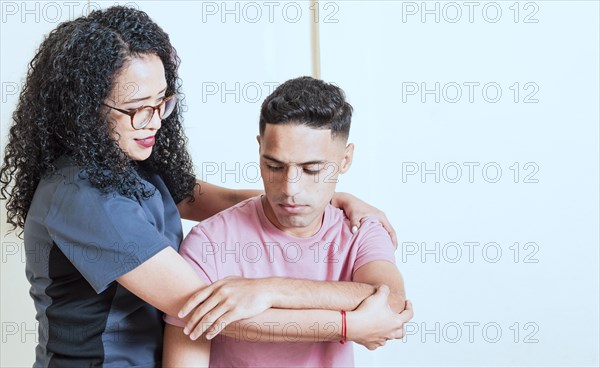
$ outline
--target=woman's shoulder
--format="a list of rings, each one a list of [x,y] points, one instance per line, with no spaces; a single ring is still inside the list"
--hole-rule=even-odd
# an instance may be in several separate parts
[[[43,194],[44,198],[48,199],[67,195],[72,196],[87,196],[97,194],[101,194],[99,190],[93,186],[91,182],[86,177],[85,172],[85,168],[76,164],[72,159],[67,156],[62,156],[54,161],[54,170],[42,176],[36,190],[36,196],[34,196],[34,201],[38,193]]]
[[[84,172],[84,167],[77,165],[69,156],[62,156],[54,161],[53,165],[55,169],[43,175],[40,181],[40,185],[46,186],[51,185],[58,186],[71,184],[86,181],[81,178]]]
[[[112,199],[127,199],[136,202],[136,198],[130,198],[120,194],[116,190],[104,189],[99,188],[90,181],[89,177],[86,173],[86,168],[76,163],[73,159],[68,156],[60,156],[54,163],[55,169],[41,178],[34,198],[41,196],[52,202],[62,201],[66,198],[71,201],[79,202],[83,205],[96,201],[106,202]],[[142,179],[142,182],[146,185],[147,189],[154,189],[154,184]]]
[[[99,188],[90,181],[90,176],[86,167],[79,165],[69,156],[64,155],[54,160],[54,170],[41,178],[39,186],[46,187],[53,187],[58,190],[65,188],[70,192],[89,192],[103,195],[119,196],[118,191],[109,189],[103,190]],[[145,178],[134,172],[134,174],[139,180],[142,185],[148,190],[153,190],[157,185],[164,184],[159,175],[148,173]],[[105,176],[111,175],[110,170],[106,170]]]

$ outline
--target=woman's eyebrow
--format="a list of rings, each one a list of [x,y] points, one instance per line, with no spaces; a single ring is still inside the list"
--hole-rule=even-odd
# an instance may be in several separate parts
[[[142,101],[145,100],[152,98],[152,96],[148,96],[146,97],[138,98],[125,101],[126,102],[122,102],[125,104]],[[159,95],[165,92],[167,88],[166,85],[162,90],[158,92]]]

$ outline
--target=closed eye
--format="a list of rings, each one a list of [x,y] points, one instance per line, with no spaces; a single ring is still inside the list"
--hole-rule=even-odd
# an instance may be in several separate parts
[[[303,171],[307,174],[311,175],[315,175],[319,174],[321,170],[315,170],[303,169]]]
[[[273,172],[281,171],[283,168],[282,166],[278,166],[266,165],[269,170]]]

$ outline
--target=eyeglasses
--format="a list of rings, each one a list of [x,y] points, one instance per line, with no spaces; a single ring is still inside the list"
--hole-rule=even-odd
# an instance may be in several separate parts
[[[173,111],[176,105],[177,100],[176,95],[172,95],[163,99],[157,106],[142,106],[136,109],[130,110],[126,110],[105,104],[104,105],[122,113],[130,116],[133,129],[139,130],[147,126],[152,119],[156,110],[158,110],[159,117],[163,120],[167,118]]]

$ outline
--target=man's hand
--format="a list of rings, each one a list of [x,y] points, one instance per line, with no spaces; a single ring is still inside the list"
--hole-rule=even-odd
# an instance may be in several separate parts
[[[341,208],[349,219],[352,225],[352,232],[354,233],[361,225],[363,218],[370,216],[374,216],[380,221],[384,228],[389,234],[395,247],[399,246],[395,230],[387,218],[384,212],[372,206],[352,195],[347,193],[335,192],[332,201],[332,205],[338,208]]]
[[[272,299],[267,279],[248,279],[235,276],[230,276],[216,282],[204,288],[192,296],[185,304],[179,312],[178,317],[182,318],[194,311],[184,329],[184,334],[189,334],[191,339],[195,340],[206,332],[206,339],[210,340],[231,323],[239,320],[254,317],[272,307]]]
[[[396,339],[404,338],[404,323],[413,318],[413,311],[412,304],[407,299],[405,310],[398,314],[391,310],[388,304],[389,289],[386,285],[382,285],[378,289],[376,293],[364,300],[358,308],[354,311],[347,313],[347,339],[355,342],[364,346],[370,350],[374,350],[379,347],[384,346],[387,340]]]

